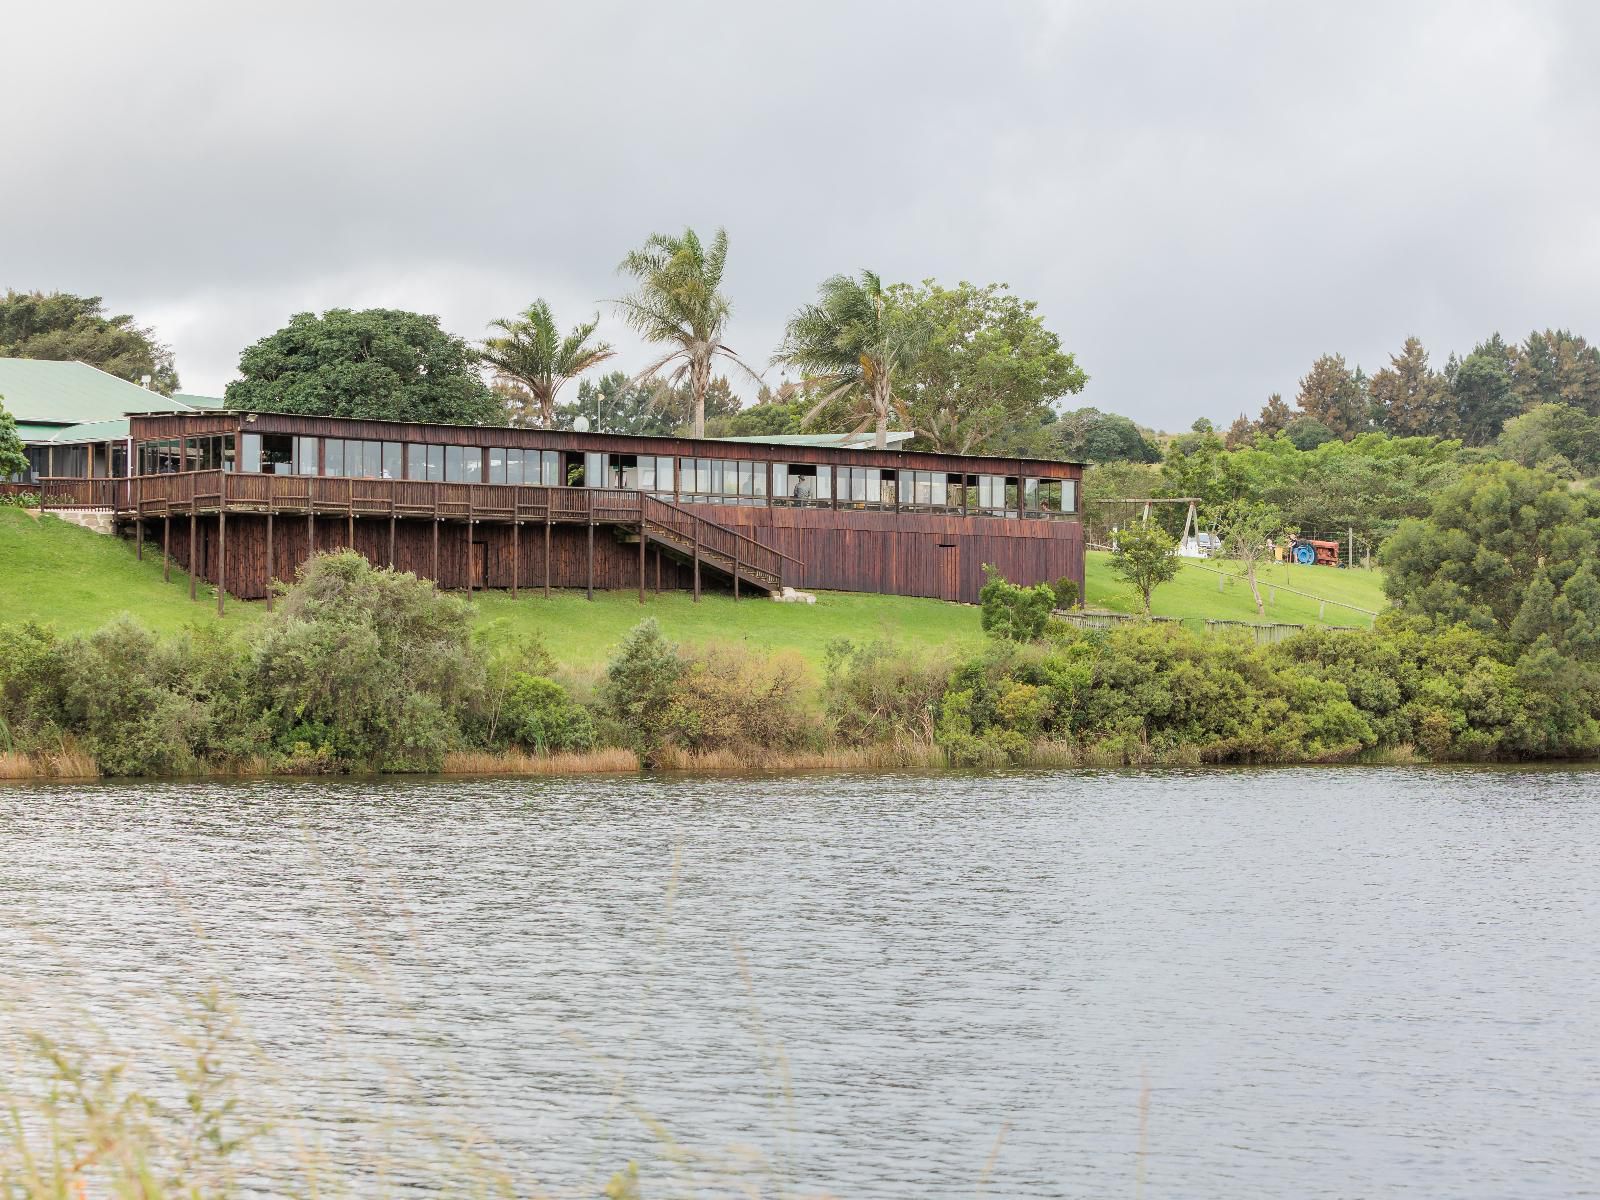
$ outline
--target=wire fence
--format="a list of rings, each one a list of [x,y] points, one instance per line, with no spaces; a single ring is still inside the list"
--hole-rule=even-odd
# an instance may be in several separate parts
[[[1079,629],[1110,630],[1130,624],[1156,623],[1177,625],[1195,632],[1210,634],[1242,634],[1252,638],[1259,646],[1278,643],[1311,626],[1301,623],[1268,622],[1262,623],[1225,619],[1161,617],[1146,617],[1107,611],[1057,610],[1056,616]],[[1338,627],[1364,632],[1363,627]]]

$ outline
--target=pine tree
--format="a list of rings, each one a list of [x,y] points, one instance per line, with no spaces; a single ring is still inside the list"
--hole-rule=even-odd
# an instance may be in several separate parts
[[[1369,427],[1369,416],[1359,371],[1352,372],[1341,355],[1327,354],[1318,358],[1308,374],[1299,381],[1298,405],[1303,413],[1324,425],[1341,439],[1348,440]]]
[[[1429,367],[1427,353],[1417,337],[1408,337],[1400,353],[1390,356],[1390,366],[1377,372],[1371,379],[1370,394],[1376,422],[1384,429],[1398,436],[1454,436],[1456,423],[1453,400],[1441,376]]]
[[[1296,414],[1277,392],[1271,394],[1260,412],[1256,424],[1259,431],[1270,438],[1283,433]]]

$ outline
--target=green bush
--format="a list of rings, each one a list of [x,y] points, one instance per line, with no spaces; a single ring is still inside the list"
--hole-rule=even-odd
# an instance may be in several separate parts
[[[584,707],[574,702],[565,689],[551,679],[522,673],[513,681],[505,697],[502,715],[504,736],[510,743],[536,753],[590,750],[595,745],[595,731],[592,719]]]
[[[849,747],[909,740],[932,743],[949,675],[949,663],[921,652],[908,652],[883,641],[853,643],[846,639],[834,639],[825,650],[824,712],[833,738]]]
[[[1034,641],[1042,637],[1056,602],[1056,594],[1050,585],[1042,584],[1025,587],[1008,582],[995,567],[985,564],[986,583],[980,591],[981,628],[993,637],[1020,642]]]
[[[1078,604],[1080,596],[1080,589],[1077,581],[1065,576],[1058,579],[1051,586],[1054,597],[1054,608],[1061,610],[1070,609]]]
[[[654,618],[643,621],[630,632],[606,667],[605,678],[598,689],[598,699],[615,732],[626,747],[635,750],[645,764],[650,766],[670,740],[671,708],[678,682],[685,669],[674,645],[664,638]]]
[[[785,751],[821,748],[823,740],[821,724],[806,706],[807,674],[803,661],[791,653],[763,657],[737,646],[713,645],[686,654],[668,714],[668,735],[674,745],[691,752],[743,749]]]

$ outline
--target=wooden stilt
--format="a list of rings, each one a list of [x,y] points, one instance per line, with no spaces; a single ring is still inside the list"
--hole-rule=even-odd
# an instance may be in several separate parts
[[[654,551],[655,567],[655,592],[659,597],[662,587],[662,554],[661,550],[658,546]]]
[[[164,514],[163,519],[162,551],[163,557],[163,583],[170,582],[170,512]]]
[[[472,534],[472,523],[469,519],[465,527],[467,570],[467,596],[470,601],[473,597],[477,560]]]
[[[274,514],[269,510],[267,515],[266,534],[266,608],[269,613],[273,610],[274,596]]]
[[[735,539],[734,548],[733,592],[735,603],[740,599],[740,543]]]
[[[196,523],[196,511],[191,501],[188,564],[191,602],[197,598],[196,571],[196,546],[197,542]]]
[[[693,600],[696,604],[700,601],[701,587],[700,556],[700,543],[698,521],[694,526],[693,551]]]
[[[389,519],[388,544],[388,566],[392,571],[396,565],[396,517],[392,510]]]
[[[218,543],[217,611],[219,616],[223,615],[226,591],[226,535],[225,508],[219,508],[218,519],[219,538]]]
[[[441,585],[439,570],[439,522],[436,515],[433,521],[432,538],[431,577],[437,588]]]
[[[308,559],[316,554],[316,542],[315,519],[314,513],[308,512],[307,521],[308,552],[307,557]]]
[[[347,512],[347,539],[346,546],[350,549],[354,550],[354,535],[353,531],[354,527],[353,523],[354,521],[353,512]]]
[[[518,595],[518,584],[520,573],[520,538],[519,534],[520,524],[514,518],[512,524],[512,584],[511,588],[512,598],[516,599]]]
[[[594,520],[591,512],[587,525],[587,599],[592,601],[594,597]]]
[[[551,554],[552,524],[547,515],[544,530],[544,570],[543,589],[545,598],[549,599],[551,592]]]
[[[143,557],[144,533],[144,524],[142,512],[138,514],[136,529],[136,561],[142,561]]]
[[[644,523],[641,519],[639,534],[639,541],[638,564],[639,568],[638,585],[638,599],[641,604],[645,604],[646,578],[646,544]]]

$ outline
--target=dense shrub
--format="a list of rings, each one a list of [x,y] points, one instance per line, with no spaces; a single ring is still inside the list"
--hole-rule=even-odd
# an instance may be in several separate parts
[[[647,619],[632,629],[608,664],[598,695],[600,704],[611,721],[615,737],[639,755],[648,766],[670,740],[671,706],[684,665],[675,646],[664,638],[655,619]]]
[[[1050,585],[1040,584],[1027,587],[1011,583],[993,566],[985,565],[986,582],[980,591],[981,628],[993,637],[1021,642],[1036,640],[1042,636],[1056,602],[1056,593]]]
[[[848,639],[834,639],[825,650],[824,712],[833,738],[846,745],[858,746],[907,740],[933,742],[942,697],[948,683],[949,663],[921,652],[906,651],[884,642],[851,643]]]
[[[437,770],[446,752],[462,742],[462,719],[483,687],[483,665],[470,646],[470,606],[412,575],[372,568],[358,553],[343,551],[313,557],[260,633],[253,654],[253,690],[268,723],[276,752],[300,763],[321,759],[339,768],[359,766],[382,770]]]
[[[594,724],[587,710],[575,702],[562,686],[547,677],[521,674],[513,680],[505,696],[502,712],[502,727],[506,741],[525,750],[538,753],[590,750],[596,742]]]

